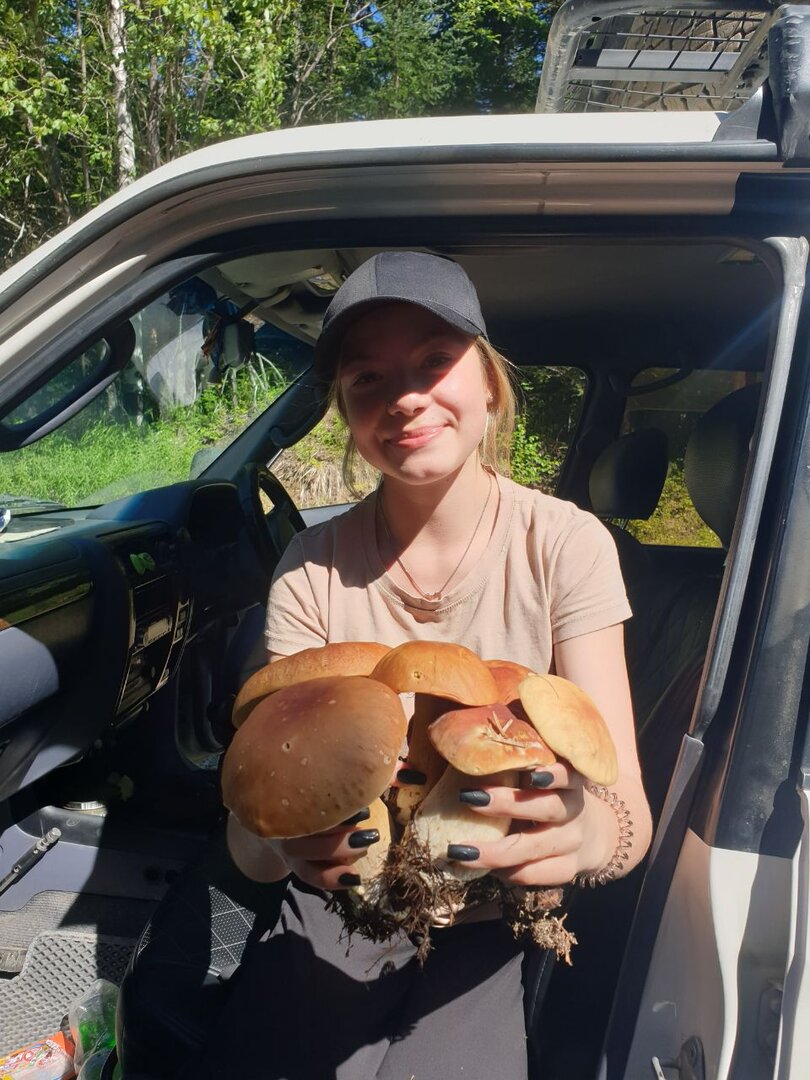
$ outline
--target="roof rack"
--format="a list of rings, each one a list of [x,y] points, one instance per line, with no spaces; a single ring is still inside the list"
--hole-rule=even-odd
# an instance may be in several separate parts
[[[555,16],[549,34],[536,108],[536,112],[587,112],[625,110],[692,110],[733,111],[751,97],[768,75],[768,32],[776,16],[771,0],[746,0],[745,6],[721,5],[714,0],[693,0],[687,9],[654,0],[633,3],[626,0],[566,0]]]

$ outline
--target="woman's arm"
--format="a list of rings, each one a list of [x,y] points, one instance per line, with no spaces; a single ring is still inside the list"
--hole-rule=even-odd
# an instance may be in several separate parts
[[[625,658],[623,626],[619,624],[579,637],[575,637],[559,643],[554,649],[556,672],[582,688],[595,702],[606,722],[616,746],[620,776],[611,789],[626,803],[633,825],[632,845],[628,850],[629,857],[621,872],[626,873],[641,861],[650,845],[652,834],[651,816],[641,777],[637,751],[631,698]],[[600,803],[603,813],[613,818],[613,834],[619,838],[614,811],[601,800],[595,800]]]

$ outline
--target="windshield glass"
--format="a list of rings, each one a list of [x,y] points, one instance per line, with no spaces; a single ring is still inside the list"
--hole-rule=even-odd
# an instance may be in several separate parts
[[[136,341],[132,358],[112,383],[71,420],[35,443],[0,455],[0,508],[10,509],[13,517],[98,504],[196,476],[311,363],[311,347],[248,312],[241,312],[204,280],[193,278],[151,302],[132,318]],[[18,406],[4,421],[11,425],[26,422],[63,397],[70,384],[98,362],[99,348],[96,344]]]

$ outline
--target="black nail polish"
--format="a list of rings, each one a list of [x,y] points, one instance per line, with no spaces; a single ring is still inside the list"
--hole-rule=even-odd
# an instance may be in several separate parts
[[[491,795],[484,791],[476,789],[462,789],[459,793],[459,801],[465,804],[476,807],[481,807],[489,805],[491,801]]]
[[[447,850],[447,858],[453,861],[474,861],[480,858],[480,851],[477,847],[465,845],[449,844]]]
[[[360,822],[369,819],[371,815],[368,806],[360,810],[340,824],[345,827],[349,827],[359,823]]]
[[[534,788],[546,788],[554,782],[554,774],[548,771],[533,771],[530,776],[530,786]]]
[[[351,834],[348,839],[348,845],[352,848],[358,848],[367,847],[380,840],[380,834],[378,829],[368,829],[366,830],[359,830]]]
[[[420,771],[411,769],[402,769],[397,773],[396,778],[398,782],[417,785],[425,784],[427,779],[427,775]]]
[[[348,887],[354,887],[361,884],[361,877],[357,874],[347,872],[340,875],[338,881],[341,886]]]

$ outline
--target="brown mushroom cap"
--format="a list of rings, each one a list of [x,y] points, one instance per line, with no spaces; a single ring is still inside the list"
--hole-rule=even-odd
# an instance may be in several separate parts
[[[384,683],[397,693],[413,692],[436,695],[466,705],[480,705],[489,704],[497,700],[497,686],[492,675],[484,664],[470,649],[454,644],[430,641],[413,641],[395,647],[382,658],[371,673],[371,677]]]
[[[253,674],[241,688],[233,706],[232,719],[234,727],[239,728],[253,709],[263,698],[284,688],[306,680],[336,675],[370,675],[376,664],[390,650],[387,646],[371,642],[341,642],[303,650],[272,662]]]
[[[288,838],[316,833],[337,825],[379,797],[390,783],[408,723],[398,696],[381,682],[360,676],[334,677],[308,680],[283,689],[260,702],[236,734],[225,756],[222,775],[223,801],[246,829],[262,837]]]
[[[519,683],[534,672],[523,665],[508,660],[485,660],[485,664],[492,674],[498,689],[498,696],[497,701],[507,704],[519,699]]]
[[[445,713],[430,725],[429,736],[436,749],[455,769],[468,775],[479,776],[511,769],[526,769],[554,764],[556,756],[542,740],[533,726],[515,715],[505,704],[498,704],[465,708]]]
[[[520,683],[520,698],[529,719],[542,738],[556,754],[570,762],[576,770],[595,783],[610,786],[618,777],[618,762],[613,740],[602,716],[592,699],[576,685],[561,677],[550,675],[531,675]]]

